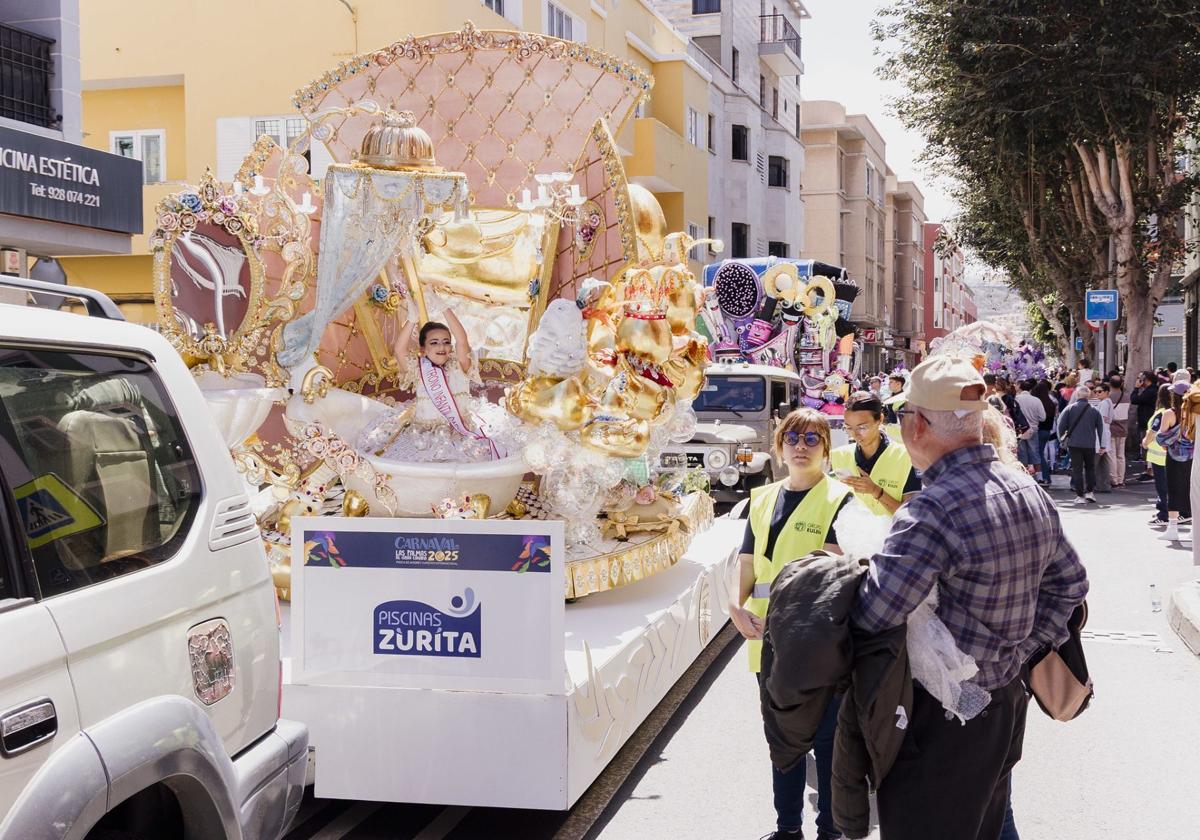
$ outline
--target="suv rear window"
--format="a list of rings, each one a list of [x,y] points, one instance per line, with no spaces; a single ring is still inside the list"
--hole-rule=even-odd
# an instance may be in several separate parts
[[[693,409],[698,412],[721,412],[738,413],[759,412],[765,408],[766,390],[766,383],[763,378],[754,376],[719,376],[709,375],[703,388],[693,404]]]
[[[171,557],[185,537],[200,497],[200,476],[173,407],[152,366],[140,358],[86,352],[71,353],[48,349],[0,347],[0,466],[13,497],[42,596],[55,595],[148,567]]]

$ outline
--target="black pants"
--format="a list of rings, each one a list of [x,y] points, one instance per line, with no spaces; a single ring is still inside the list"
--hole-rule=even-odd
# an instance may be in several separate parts
[[[1096,489],[1096,452],[1093,448],[1081,447],[1069,447],[1072,473],[1071,486],[1077,495],[1081,496]]]
[[[1168,456],[1166,466],[1167,494],[1168,510],[1178,512],[1181,517],[1191,517],[1192,513],[1190,501],[1190,478],[1192,466],[1192,461],[1178,461]]]
[[[957,719],[947,720],[942,704],[915,682],[912,715],[896,761],[878,790],[877,800],[882,840],[997,840],[1000,836],[1010,792],[1010,772],[1021,756],[1028,701],[1021,678],[992,692],[992,701],[984,711],[963,726]]]

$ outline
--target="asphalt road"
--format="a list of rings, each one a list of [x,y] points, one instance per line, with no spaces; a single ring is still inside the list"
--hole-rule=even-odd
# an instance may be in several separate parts
[[[1067,533],[1085,560],[1092,583],[1087,651],[1097,696],[1088,712],[1069,724],[1053,722],[1031,707],[1023,759],[1014,773],[1014,810],[1022,838],[1037,840],[1092,840],[1102,837],[1200,837],[1200,801],[1195,794],[1200,777],[1200,665],[1168,627],[1165,612],[1152,612],[1149,585],[1154,582],[1164,603],[1175,585],[1198,576],[1191,564],[1190,540],[1169,545],[1147,526],[1149,486],[1133,486],[1101,497],[1098,506],[1076,507],[1068,490],[1055,490]],[[559,813],[307,800],[289,840],[442,840],[543,840],[644,840],[652,837],[727,839],[759,837],[773,829],[769,765],[758,712],[756,684],[747,672],[740,641],[724,645],[718,639],[710,649],[711,666],[700,665],[688,676],[698,683],[681,685],[571,813]],[[815,794],[810,788],[805,817],[808,837],[815,836]]]

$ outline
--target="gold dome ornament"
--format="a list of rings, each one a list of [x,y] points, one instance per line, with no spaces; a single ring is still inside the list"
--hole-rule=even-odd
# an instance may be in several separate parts
[[[354,490],[347,490],[343,498],[342,505],[342,511],[344,516],[351,517],[361,517],[368,516],[370,512],[370,506],[366,499],[358,492]]]
[[[396,111],[389,108],[383,115],[381,121],[372,125],[363,138],[357,160],[359,164],[387,170],[437,170],[433,144],[429,135],[416,124],[414,114],[410,111]]]

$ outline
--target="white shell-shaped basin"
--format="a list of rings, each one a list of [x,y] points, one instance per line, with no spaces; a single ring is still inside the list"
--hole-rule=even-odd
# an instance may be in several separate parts
[[[358,491],[368,502],[371,516],[395,516],[430,517],[432,506],[448,498],[456,499],[465,494],[486,494],[491,499],[490,514],[502,512],[515,497],[528,468],[521,456],[510,456],[499,460],[477,463],[417,463],[393,461],[359,451],[360,455],[378,473],[387,476],[387,484],[395,493],[396,509],[390,512],[377,497],[371,477],[355,474],[342,475],[342,483],[347,489]],[[339,436],[348,445],[353,447],[362,430],[378,414],[389,409],[387,405],[368,397],[331,387],[325,397],[316,399],[313,404],[305,404],[299,396],[294,396],[287,405],[286,417],[290,426],[316,421]]]
[[[241,444],[249,437],[254,434],[266,419],[274,403],[287,398],[287,389],[267,387],[265,379],[261,375],[250,373],[240,373],[224,376],[214,371],[206,371],[196,374],[195,378],[207,402],[215,424],[228,447],[233,448]]]

